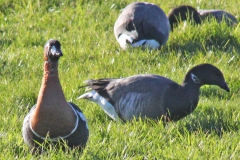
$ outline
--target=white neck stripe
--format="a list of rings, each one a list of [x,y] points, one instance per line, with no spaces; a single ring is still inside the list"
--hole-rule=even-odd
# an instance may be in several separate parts
[[[31,125],[31,116],[30,119],[30,127],[31,131],[35,134],[34,135],[44,140],[50,141],[54,141],[58,142],[59,139],[65,139],[73,134],[76,130],[78,126],[79,120],[78,114],[77,113],[70,103],[67,103],[70,105],[74,112],[77,117],[74,129],[67,135],[65,136],[61,136],[54,138],[49,138],[43,137],[36,133],[33,129]]]
[[[191,74],[191,79],[192,79],[194,83],[201,83],[201,82],[197,76],[192,73]]]

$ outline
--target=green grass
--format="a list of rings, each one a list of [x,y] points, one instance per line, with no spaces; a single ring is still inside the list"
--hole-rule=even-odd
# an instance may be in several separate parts
[[[181,26],[171,33],[167,43],[161,50],[155,51],[135,49],[121,50],[113,34],[113,25],[123,7],[131,2],[124,0],[120,2],[97,0],[51,1],[15,0],[0,0],[0,108],[0,159],[77,159],[78,155],[82,159],[210,159],[240,159],[240,107],[239,103],[240,95],[240,29],[240,25],[233,27],[229,27],[225,24],[220,25],[215,22],[205,23],[200,26],[187,25],[185,29]],[[112,121],[97,105],[85,100],[76,101],[77,97],[85,91],[81,87],[84,81],[91,78],[113,77],[118,78],[143,73],[151,73],[163,75],[181,84],[187,70],[198,64],[208,62],[221,69],[232,92],[228,93],[215,86],[202,86],[200,100],[197,109],[189,116],[175,123],[171,123],[165,129],[161,123],[138,121],[123,123]],[[71,151],[66,152],[52,148],[39,157],[33,157],[24,143],[21,133],[22,122],[31,107],[35,104],[41,83],[43,64],[43,45],[49,38],[55,38],[61,41],[64,55],[60,60],[59,67],[61,83],[67,100],[72,101],[80,107],[87,118],[90,129],[90,137],[84,152]],[[240,20],[239,13],[240,0],[222,1],[218,2],[206,0],[198,1],[177,0],[173,1],[167,1],[148,0],[161,6],[166,13],[173,7],[182,4],[189,4],[196,7],[209,9],[218,8],[231,12]]]

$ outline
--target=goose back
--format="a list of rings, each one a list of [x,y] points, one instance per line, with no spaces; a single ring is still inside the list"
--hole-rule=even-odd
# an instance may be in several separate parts
[[[216,19],[218,23],[219,22],[220,23],[225,21],[229,26],[233,25],[238,23],[237,19],[231,14],[225,11],[221,10],[209,9],[211,10],[198,10],[199,13],[202,19],[204,20],[208,19],[212,17]]]
[[[167,19],[166,15],[162,9],[156,5],[151,3],[141,2],[134,2],[125,7],[122,12],[119,16],[115,23],[114,28],[114,33],[117,40],[119,43],[119,36],[123,34],[129,35],[133,38],[135,42],[139,41],[143,39],[148,39],[146,40],[154,39],[160,43],[160,45],[164,45],[167,42],[169,35],[170,28],[168,19]]]
[[[124,120],[130,120],[136,117],[147,117],[153,119],[159,119],[163,116],[172,117],[171,120],[177,120],[181,118],[190,113],[194,110],[196,106],[198,101],[199,91],[198,87],[193,89],[189,88],[181,94],[182,90],[180,85],[173,81],[167,78],[158,75],[150,74],[144,75],[135,75],[130,77],[119,79],[103,79],[91,81],[88,82],[90,88],[97,92],[111,103],[114,107],[120,118]],[[186,98],[192,101],[181,101]],[[193,105],[193,106],[189,112],[189,105]],[[179,109],[174,106],[178,105]],[[167,108],[163,106],[168,106]]]

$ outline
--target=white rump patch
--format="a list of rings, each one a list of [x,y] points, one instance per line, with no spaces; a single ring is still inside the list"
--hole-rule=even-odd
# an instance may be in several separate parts
[[[96,92],[93,90],[89,92],[82,95],[77,98],[78,99],[87,99],[98,104],[111,118],[117,121],[119,120],[119,118],[115,110],[114,106],[111,105],[106,99],[101,96]]]

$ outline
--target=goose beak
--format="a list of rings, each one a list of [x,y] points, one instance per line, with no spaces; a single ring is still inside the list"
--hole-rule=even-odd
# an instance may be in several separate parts
[[[223,83],[219,85],[219,87],[227,91],[228,92],[230,92],[230,90],[226,82],[223,82]]]

